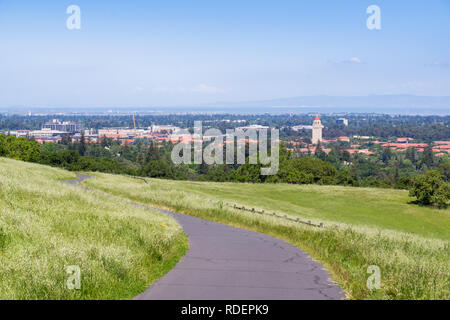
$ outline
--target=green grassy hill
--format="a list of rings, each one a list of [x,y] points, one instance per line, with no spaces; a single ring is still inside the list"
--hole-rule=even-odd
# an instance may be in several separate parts
[[[220,183],[176,181],[149,179],[150,183],[146,184],[142,181],[119,176],[95,173],[95,179],[86,180],[85,184],[112,194],[144,203],[162,206],[196,216],[269,234],[283,239],[305,250],[326,267],[352,299],[450,299],[450,210],[441,210],[418,206],[412,203],[406,191],[398,190],[306,185],[302,186],[286,185]],[[226,204],[233,203],[306,220],[325,223],[325,228],[317,228],[273,217],[235,209]],[[381,289],[372,291],[367,288],[366,283],[368,276],[367,267],[375,264],[381,268]]]
[[[132,205],[124,199],[170,208],[176,211],[269,234],[284,239],[309,253],[326,267],[351,299],[450,299],[450,210],[439,210],[411,204],[407,192],[398,190],[320,186],[309,186],[196,182],[149,179],[149,183],[121,176],[93,173],[94,178],[83,182],[95,191],[89,191],[59,182],[75,178],[73,173],[49,167],[0,158],[0,299],[126,299],[137,295],[170,269],[187,250],[187,239],[174,219],[155,210],[147,210]],[[228,203],[242,205],[325,224],[325,228],[317,228],[270,216],[234,209]],[[81,268],[81,290],[68,290],[66,267],[75,265]],[[371,291],[366,287],[369,265],[378,265],[381,271],[381,289]]]
[[[155,280],[167,272],[187,250],[187,240],[180,227],[174,219],[155,210],[147,210],[134,206],[123,200],[107,196],[100,192],[91,192],[72,186],[60,183],[60,181],[74,179],[74,174],[63,170],[23,162],[0,158],[0,299],[129,299],[142,292]],[[81,273],[81,290],[69,290],[66,285],[69,275],[66,271],[67,266],[79,266]]]
[[[371,188],[357,188],[337,186],[302,185],[272,184],[248,184],[177,181],[155,180],[154,184],[148,188],[160,195],[170,192],[182,193],[186,196],[205,198],[239,204],[252,208],[259,208],[312,220],[345,223],[351,225],[362,226],[406,232],[422,236],[450,240],[450,209],[442,210],[426,207],[422,207],[409,203],[415,199],[408,197],[408,191],[402,190]]]

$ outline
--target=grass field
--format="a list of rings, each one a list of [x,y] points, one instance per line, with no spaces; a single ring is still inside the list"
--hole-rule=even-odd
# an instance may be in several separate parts
[[[155,280],[171,269],[187,249],[187,239],[176,221],[168,215],[134,206],[121,199],[107,196],[99,192],[92,192],[58,182],[75,178],[73,174],[63,170],[22,162],[0,158],[0,299],[129,299],[142,292]],[[66,271],[67,266],[79,266],[81,273],[81,290],[69,290],[66,285],[69,275]]]
[[[439,210],[407,203],[414,199],[409,198],[407,191],[401,190],[366,188],[352,188],[336,186],[269,184],[248,184],[192,182],[160,181],[156,185],[161,191],[176,190],[200,197],[205,197],[217,200],[224,200],[231,203],[244,204],[248,207],[260,208],[271,211],[275,211],[314,220],[340,222],[353,225],[364,226],[407,232],[427,237],[436,237],[450,241],[450,210]]]
[[[267,185],[174,181],[151,179],[149,184],[125,177],[95,173],[96,178],[85,181],[87,186],[140,202],[169,208],[192,215],[265,233],[284,239],[308,252],[331,272],[335,281],[346,290],[349,298],[358,299],[450,299],[450,210],[439,210],[411,205],[407,192],[399,190],[320,186]],[[227,206],[228,202],[234,203],[318,222],[324,222],[326,228],[317,228],[272,217],[234,209]],[[372,291],[367,288],[366,283],[368,276],[367,267],[375,264],[381,269],[381,289]]]

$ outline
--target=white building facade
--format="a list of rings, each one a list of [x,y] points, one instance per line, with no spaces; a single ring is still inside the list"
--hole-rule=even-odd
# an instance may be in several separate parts
[[[318,145],[317,144],[320,142],[322,142],[322,130],[324,127],[322,124],[320,119],[319,116],[316,116],[313,122],[312,131],[312,144]]]

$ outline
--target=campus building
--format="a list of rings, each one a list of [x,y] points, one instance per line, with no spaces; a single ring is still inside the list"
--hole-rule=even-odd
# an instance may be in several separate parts
[[[349,123],[348,119],[344,118],[340,118],[336,120],[336,123],[341,125],[348,126]]]
[[[57,131],[71,133],[77,133],[81,132],[82,128],[82,124],[77,122],[68,121],[64,122],[62,122],[56,119],[53,119],[52,121],[44,123],[42,129],[48,129],[53,131]]]
[[[314,120],[313,122],[312,131],[312,144],[314,144],[316,145],[320,142],[322,142],[322,129],[324,128],[318,115],[317,115]]]

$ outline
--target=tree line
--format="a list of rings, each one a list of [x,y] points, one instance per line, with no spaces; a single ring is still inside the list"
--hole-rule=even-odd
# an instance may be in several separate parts
[[[121,144],[111,139],[102,138],[99,143],[87,143],[83,137],[77,142],[72,143],[71,139],[65,138],[59,144],[47,143],[40,145],[30,138],[0,135],[0,156],[58,167],[74,171],[91,171],[180,180],[191,180],[225,182],[268,183],[310,184],[374,187],[409,189],[412,196],[416,197],[419,204],[445,206],[449,198],[450,161],[446,158],[435,159],[431,149],[419,156],[412,150],[405,153],[396,152],[386,148],[380,148],[373,157],[355,154],[351,155],[337,144],[331,146],[331,153],[325,154],[319,145],[314,154],[308,154],[298,157],[281,145],[279,157],[279,170],[275,175],[269,176],[261,175],[261,164],[249,164],[248,158],[244,165],[228,164],[221,165],[189,164],[175,165],[171,160],[172,143],[157,145],[152,141],[139,141],[136,145]]]

